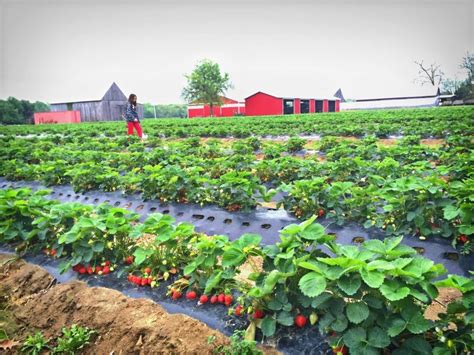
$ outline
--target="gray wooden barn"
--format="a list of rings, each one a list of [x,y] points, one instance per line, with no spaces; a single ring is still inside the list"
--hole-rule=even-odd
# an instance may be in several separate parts
[[[69,111],[76,110],[80,111],[81,117],[81,122],[106,121],[122,120],[121,116],[124,111],[127,102],[127,98],[115,82],[114,82],[101,99],[97,100],[79,101],[73,101],[50,104],[51,111]],[[140,118],[143,118],[143,105],[138,103],[138,113]]]

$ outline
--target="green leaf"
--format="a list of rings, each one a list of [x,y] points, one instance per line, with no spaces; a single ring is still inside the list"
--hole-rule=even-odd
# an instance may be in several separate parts
[[[316,262],[312,261],[301,261],[303,262],[299,262],[298,266],[300,266],[300,267],[314,271],[320,274],[322,274],[322,271],[320,267]]]
[[[407,339],[403,344],[403,348],[413,350],[415,354],[423,355],[427,355],[432,354],[432,349],[430,344],[421,336],[414,336],[412,337]],[[452,353],[448,350],[449,351],[444,354],[450,354]]]
[[[325,230],[323,226],[319,224],[313,224],[307,227],[301,232],[299,234],[303,239],[310,240],[317,240],[325,236]]]
[[[408,222],[411,222],[417,215],[417,213],[412,211],[407,213],[407,218],[406,218]]]
[[[365,320],[369,315],[369,309],[365,303],[361,302],[358,302],[354,303],[349,303],[346,308],[346,313],[349,320],[353,323],[358,324]]]
[[[390,345],[391,341],[386,331],[379,327],[374,327],[368,330],[368,343],[372,346],[376,347],[377,348],[384,348]]]
[[[389,325],[388,329],[387,329],[389,336],[394,337],[400,334],[406,327],[407,323],[404,319],[396,317],[390,319],[388,323]]]
[[[385,244],[381,241],[376,239],[372,239],[372,240],[365,241],[363,244],[364,247],[370,251],[380,254],[385,254],[386,250],[386,248]]]
[[[383,284],[385,276],[383,273],[376,271],[369,271],[366,269],[361,269],[360,272],[361,276],[363,280],[369,287],[374,288],[378,288]]]
[[[347,274],[338,279],[337,283],[338,287],[348,295],[354,295],[359,289],[361,285],[361,280],[359,276],[355,274]]]
[[[242,251],[242,250],[238,249],[235,247],[230,247],[230,248],[226,250],[222,256],[222,265],[223,267],[236,266],[242,264],[245,259],[245,255]]]
[[[410,293],[410,288],[402,285],[401,283],[394,281],[388,280],[381,286],[380,287],[380,291],[388,300],[393,301],[397,301],[403,299],[409,295]]]
[[[344,342],[349,348],[356,347],[363,345],[366,343],[366,331],[364,328],[360,327],[355,327],[350,329],[344,334],[343,338]]]
[[[264,318],[261,324],[261,328],[263,335],[269,337],[273,336],[276,330],[276,320],[273,318],[267,316],[267,317]]]
[[[391,270],[395,268],[394,264],[390,262],[383,260],[375,260],[367,264],[366,268],[370,271],[375,270]]]
[[[305,295],[309,297],[316,297],[324,291],[326,287],[326,279],[322,276],[314,272],[310,272],[302,277],[298,283],[301,291]]]
[[[414,313],[410,319],[409,319],[407,324],[407,328],[411,333],[415,334],[419,334],[423,333],[428,330],[431,326],[431,325],[430,321],[429,321],[424,318],[422,313]]]
[[[101,241],[94,243],[92,247],[93,251],[96,253],[101,253],[104,249],[104,242],[99,242]]]
[[[327,292],[324,292],[314,298],[311,303],[311,307],[316,308],[317,308],[321,305],[327,301],[332,298],[332,294],[331,294]]]
[[[456,206],[452,205],[446,205],[443,210],[444,214],[444,218],[448,220],[451,220],[458,216],[458,215],[460,211]]]
[[[258,245],[261,241],[262,237],[260,235],[256,234],[248,233],[244,233],[236,242],[239,246],[241,248],[247,247],[251,245]]]
[[[332,323],[330,327],[335,331],[338,332],[343,332],[347,327],[349,323],[348,324],[348,320],[343,314],[339,314],[336,318],[334,322]]]
[[[147,257],[153,254],[153,250],[149,249],[138,248],[134,253],[134,263],[137,265],[139,265],[143,263]]]
[[[207,279],[206,286],[204,292],[205,294],[209,294],[219,283],[221,281],[222,275],[223,272],[221,271],[217,272],[214,272],[208,280]]]
[[[291,326],[294,324],[294,320],[290,313],[285,311],[281,311],[283,312],[279,312],[276,321],[280,324],[281,324],[285,326]]]

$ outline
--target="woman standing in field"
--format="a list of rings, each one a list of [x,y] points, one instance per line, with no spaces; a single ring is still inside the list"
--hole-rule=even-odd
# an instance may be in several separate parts
[[[137,110],[137,96],[134,94],[130,94],[126,107],[125,111],[124,118],[127,122],[127,126],[128,130],[127,131],[128,135],[133,135],[134,128],[137,132],[137,135],[142,139],[142,131]]]

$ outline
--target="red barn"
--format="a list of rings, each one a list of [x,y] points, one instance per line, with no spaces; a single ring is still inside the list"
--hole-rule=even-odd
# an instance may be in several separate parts
[[[222,106],[213,106],[213,110],[212,117],[225,117],[236,116],[245,114],[245,103],[241,102],[225,97],[221,97]],[[210,117],[210,106],[207,104],[193,103],[188,106],[188,118],[205,117]]]
[[[77,111],[66,111],[46,112],[42,112],[34,113],[34,122],[36,125],[41,124],[51,124],[74,123],[81,123],[81,118],[80,111],[76,110]]]
[[[259,91],[245,99],[245,114],[248,116],[275,115],[292,114],[325,112],[340,112],[340,99],[336,97],[326,98],[310,98],[278,97]]]

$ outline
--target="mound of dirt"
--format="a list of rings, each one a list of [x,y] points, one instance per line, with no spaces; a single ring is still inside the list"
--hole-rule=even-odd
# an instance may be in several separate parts
[[[43,269],[20,260],[12,260],[12,256],[0,255],[0,298],[16,324],[8,329],[14,329],[14,334],[9,334],[10,338],[21,341],[35,330],[41,330],[47,337],[58,336],[62,327],[78,324],[96,330],[98,335],[84,353],[104,354],[113,353],[117,354],[200,353],[211,353],[216,346],[228,343],[227,338],[219,332],[211,329],[204,324],[187,316],[167,313],[162,307],[148,300],[129,298],[117,291],[99,287],[88,287],[85,283],[77,281],[55,285],[52,277]],[[214,343],[208,344],[208,337],[214,337]]]

